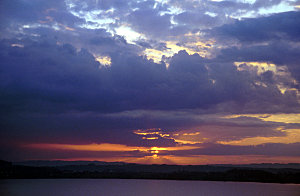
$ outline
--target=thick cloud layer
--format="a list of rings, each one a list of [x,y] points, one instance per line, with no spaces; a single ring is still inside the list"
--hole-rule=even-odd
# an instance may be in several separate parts
[[[287,13],[278,14],[266,17],[247,19],[241,21],[237,21],[232,24],[228,24],[218,27],[214,30],[216,34],[220,36],[231,37],[238,40],[242,42],[246,42],[248,44],[252,42],[263,42],[272,40],[279,41],[283,40],[287,41],[300,42],[299,37],[300,31],[298,27],[300,24],[300,12],[285,12]]]
[[[23,144],[40,143],[80,144],[103,143],[118,144],[148,148],[155,147],[194,147],[188,150],[166,150],[164,155],[184,156],[205,155],[247,155],[294,156],[300,156],[295,150],[299,144],[298,138],[299,122],[269,121],[253,114],[274,116],[288,114],[297,116],[300,110],[299,98],[300,80],[299,13],[294,11],[258,17],[262,8],[266,9],[287,2],[283,1],[256,1],[252,4],[238,1],[171,1],[167,3],[156,1],[4,1],[0,7],[1,20],[0,31],[0,113],[1,137],[0,142],[4,150],[0,154],[9,159],[17,159]],[[92,153],[88,154],[72,152],[74,157],[87,156],[108,157],[107,153]],[[29,157],[37,158],[43,153],[38,149],[25,149]],[[126,156],[139,157],[150,156],[151,152],[127,152]],[[49,152],[53,159],[68,156],[66,152]],[[239,19],[248,13],[257,13],[250,19]],[[294,138],[290,145],[287,141],[289,137]],[[260,141],[264,139],[270,143],[265,145]],[[228,117],[234,113],[237,117]],[[11,156],[5,152],[14,152]],[[281,144],[278,138],[283,138]],[[115,157],[123,155],[116,153]]]
[[[111,54],[111,67],[102,67],[86,49],[77,50],[71,45],[57,45],[51,42],[28,42],[22,47],[13,47],[11,41],[3,40],[1,46],[2,71],[1,76],[3,111],[42,111],[47,110],[61,112],[72,110],[105,112],[138,109],[186,109],[207,108],[222,103],[231,102],[235,103],[241,107],[245,104],[253,102],[258,105],[265,104],[279,107],[278,113],[281,108],[288,108],[291,103],[293,107],[298,106],[296,95],[282,94],[276,86],[262,76],[253,75],[246,71],[239,71],[235,65],[228,63],[207,63],[198,54],[188,55],[184,50],[174,55],[170,60],[170,65],[167,70],[164,63],[157,64],[140,56],[116,53]],[[264,82],[266,86],[255,85],[255,82]]]

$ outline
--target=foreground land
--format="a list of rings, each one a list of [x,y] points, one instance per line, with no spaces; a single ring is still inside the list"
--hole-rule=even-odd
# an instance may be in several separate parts
[[[99,162],[95,161],[93,162],[77,161],[73,162],[57,161],[33,161],[14,163],[4,161],[0,161],[0,178],[4,179],[19,178],[102,178],[138,179],[157,179],[180,180],[192,180],[215,181],[228,181],[251,182],[285,183],[296,183],[300,184],[300,164],[261,164],[239,165],[154,165],[131,164],[118,162],[114,163]]]

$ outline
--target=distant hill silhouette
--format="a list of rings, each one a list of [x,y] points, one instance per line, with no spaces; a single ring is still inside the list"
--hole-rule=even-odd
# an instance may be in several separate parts
[[[149,165],[125,163],[121,162],[116,162],[80,161],[30,161],[13,163],[5,161],[0,161],[0,178],[10,179],[11,178],[111,178],[134,179],[158,179],[181,180],[198,180],[221,181],[234,181],[257,182],[288,183],[300,183],[300,164],[260,164],[238,165]]]
[[[91,164],[98,165],[122,165],[127,163],[121,162],[112,162],[94,161],[62,161],[58,160],[54,161],[44,160],[34,160],[32,161],[15,162],[12,164],[17,165],[30,166],[34,166],[38,167],[45,166],[51,167],[58,166],[77,165],[87,165]]]
[[[30,160],[32,161],[15,162],[11,163],[15,165],[31,166],[42,167],[40,166],[53,167],[58,166],[79,165],[108,165],[130,165],[133,163],[118,162],[114,162],[94,161],[70,161],[50,160]],[[204,166],[225,167],[233,167],[238,168],[236,167],[243,168],[241,167],[252,168],[283,168],[300,169],[300,164],[298,163],[290,163],[286,164],[274,163],[260,163],[258,164],[220,164],[200,165],[196,165],[196,167],[199,166]],[[137,165],[144,165],[142,164],[134,164]],[[187,165],[181,165],[184,167]]]

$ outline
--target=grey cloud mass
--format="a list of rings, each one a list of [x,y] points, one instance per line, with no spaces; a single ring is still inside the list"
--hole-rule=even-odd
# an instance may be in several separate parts
[[[142,1],[99,0],[81,1],[29,1],[5,0],[0,3],[0,142],[9,152],[14,152],[11,157],[17,157],[17,152],[10,143],[105,143],[112,143],[133,146],[178,146],[177,137],[164,137],[157,133],[150,135],[158,139],[147,140],[140,135],[134,134],[134,130],[147,130],[160,127],[163,133],[168,134],[201,132],[201,145],[201,149],[178,152],[172,152],[179,157],[183,152],[187,155],[248,155],[253,154],[279,156],[285,155],[300,156],[295,150],[300,143],[286,144],[275,143],[254,146],[234,146],[217,143],[221,141],[232,141],[255,137],[287,137],[286,130],[299,129],[299,123],[267,122],[257,117],[239,117],[228,119],[223,116],[234,114],[297,114],[300,110],[299,94],[300,70],[300,15],[298,11],[292,11],[261,16],[259,10],[266,9],[287,2],[282,0],[262,1],[258,0],[253,3],[234,1],[183,1],[171,0],[166,3],[152,0]],[[104,56],[109,62],[106,66],[99,58]],[[262,63],[270,64],[274,67],[265,67],[260,71]],[[255,13],[252,18],[242,18],[248,13]],[[127,156],[142,156],[138,151]],[[100,153],[96,156],[109,156],[104,153]],[[66,157],[63,152],[57,157]],[[3,149],[0,154],[6,156]],[[37,158],[42,152],[36,152]],[[204,50],[209,55],[202,55]]]

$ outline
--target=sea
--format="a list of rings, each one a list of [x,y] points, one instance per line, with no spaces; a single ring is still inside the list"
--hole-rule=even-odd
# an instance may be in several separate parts
[[[0,181],[0,195],[3,196],[255,196],[300,196],[300,184],[287,184],[265,183],[243,182],[195,181],[158,180],[146,180],[124,179],[5,179]]]

